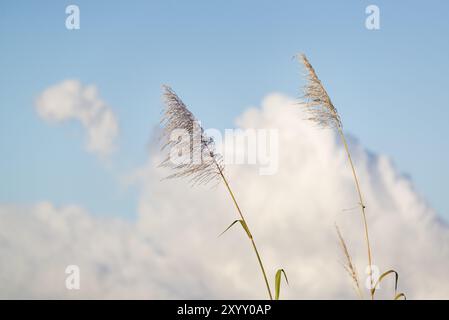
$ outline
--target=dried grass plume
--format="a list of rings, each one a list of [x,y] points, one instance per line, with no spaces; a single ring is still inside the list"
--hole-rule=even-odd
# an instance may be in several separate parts
[[[183,102],[169,86],[163,86],[163,95],[165,107],[161,123],[163,127],[161,139],[163,141],[162,150],[168,149],[169,151],[165,159],[161,162],[160,166],[172,169],[174,172],[165,178],[189,178],[191,185],[202,184],[206,184],[213,180],[218,180],[224,169],[222,158],[220,154],[216,153],[215,146],[213,138],[206,136],[199,122]],[[171,151],[174,150],[179,153],[184,152],[185,154],[178,154],[183,161],[173,161]],[[174,133],[182,134],[181,137]]]
[[[302,97],[305,102],[305,108],[310,117],[308,118],[322,127],[328,127],[341,128],[342,126],[341,120],[337,110],[334,106],[324,87],[316,74],[314,69],[304,54],[300,54],[298,57],[305,67],[307,82],[303,90],[303,95]]]
[[[348,248],[344,239],[337,224],[335,224],[336,230],[341,248],[345,257],[347,263],[343,264],[343,265],[345,269],[348,273],[352,280],[354,284],[354,286],[360,298],[364,298],[362,292],[360,288],[360,283],[355,265],[353,264],[351,256],[350,256]]]

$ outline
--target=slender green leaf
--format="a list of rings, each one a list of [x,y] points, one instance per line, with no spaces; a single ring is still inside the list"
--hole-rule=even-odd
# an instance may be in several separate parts
[[[284,269],[278,269],[275,276],[275,300],[279,300],[280,292],[281,278],[283,273],[287,284],[288,284],[288,279]]]
[[[383,273],[376,282],[371,290],[372,297],[374,294],[378,286],[383,279],[387,276],[391,274],[394,274],[395,276],[395,295],[396,295],[398,283],[398,274],[395,270],[391,269]]]
[[[234,225],[238,222],[240,222],[240,220],[236,220],[234,221],[221,233],[218,237],[222,236],[225,232],[226,232]]]
[[[247,234],[249,238],[252,238],[252,236],[246,224],[243,220],[235,220],[219,235],[219,237],[229,230],[229,229],[237,223],[240,223],[243,228]]]
[[[252,239],[252,235],[247,225],[244,220],[240,220],[240,222],[243,228],[246,232],[249,238]]]
[[[406,295],[404,293],[400,293],[395,296],[394,300],[398,300],[402,298],[404,299],[402,300],[407,300]]]

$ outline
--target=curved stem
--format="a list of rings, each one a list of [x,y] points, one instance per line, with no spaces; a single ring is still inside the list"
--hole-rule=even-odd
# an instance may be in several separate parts
[[[357,191],[359,198],[364,227],[366,246],[367,244],[368,262],[369,272],[371,288],[372,289],[373,285],[372,268],[371,270],[372,262],[372,258],[371,249],[368,232],[368,227],[366,215],[365,210],[366,207],[364,203],[359,183],[358,179],[353,162],[351,157],[346,139],[344,135],[341,127],[339,125],[338,130],[346,151],[347,155],[352,171]],[[371,298],[373,301],[373,294],[371,289]]]
[[[272,295],[272,294],[266,273],[259,253],[252,235],[250,231],[249,233],[249,237],[253,247],[255,253],[257,257],[258,262],[262,272],[265,283],[269,296],[270,300],[273,300]],[[219,172],[230,195],[237,210],[242,220],[246,225],[249,231],[249,227],[237,202],[228,182],[219,166],[217,165],[218,169],[219,167]]]

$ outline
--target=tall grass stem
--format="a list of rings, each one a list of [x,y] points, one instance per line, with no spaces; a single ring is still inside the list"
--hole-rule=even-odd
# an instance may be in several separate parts
[[[346,139],[341,126],[338,126],[338,131],[345,148],[346,153],[351,167],[354,180],[359,199],[359,203],[361,210],[363,220],[365,237],[366,244],[367,248],[368,262],[370,282],[371,289],[373,286],[373,279],[371,265],[372,267],[372,256],[370,243],[369,239],[368,226],[365,209],[366,209],[361,191],[359,182],[354,165],[352,159]],[[372,292],[370,289],[371,293],[371,298],[373,301],[374,297]]]
[[[260,255],[258,250],[251,232],[249,231],[249,234],[248,235],[252,244],[252,246],[256,255],[264,280],[269,296],[270,300],[273,300],[272,294],[269,283],[263,263]],[[220,174],[225,185],[228,191],[237,210],[240,217],[246,226],[248,230],[251,230],[249,228],[249,227],[239,206],[232,190],[227,180],[222,171],[222,170],[219,169]]]

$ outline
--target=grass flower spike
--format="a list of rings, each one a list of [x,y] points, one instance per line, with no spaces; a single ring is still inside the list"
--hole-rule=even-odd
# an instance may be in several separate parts
[[[169,86],[163,86],[164,91],[165,111],[161,122],[163,126],[162,138],[164,142],[162,149],[186,150],[188,155],[184,161],[173,163],[170,154],[162,161],[161,166],[171,168],[174,172],[166,178],[188,178],[193,185],[198,184],[206,184],[212,181],[222,181],[228,192],[237,211],[239,219],[234,221],[223,233],[236,224],[240,224],[248,236],[257,259],[270,300],[274,298],[268,280],[263,263],[252,234],[249,228],[245,218],[227,179],[224,173],[224,165],[222,160],[222,156],[215,151],[214,140],[210,137],[206,136],[203,129],[195,117],[181,100]],[[187,133],[188,139],[172,139],[172,132],[175,130],[181,130]],[[280,277],[278,276],[275,281],[276,285],[276,298],[279,298],[279,287]],[[194,157],[197,161],[192,161]]]
[[[310,120],[324,128],[333,128],[337,130],[344,146],[351,169],[356,189],[358,195],[359,205],[362,217],[366,248],[367,250],[368,269],[370,284],[370,291],[371,299],[374,299],[375,289],[378,283],[374,281],[372,268],[373,262],[370,241],[369,237],[365,203],[362,194],[358,177],[355,168],[343,130],[342,122],[337,110],[333,104],[328,94],[311,64],[305,55],[301,54],[299,59],[305,67],[306,75],[306,84],[303,90],[304,107],[308,115]],[[346,245],[340,232],[337,227],[337,232],[345,254],[348,260],[348,266],[350,274],[354,281],[358,284],[355,269],[352,264]],[[383,277],[385,275],[380,275],[379,282]]]
[[[224,167],[221,155],[215,152],[214,140],[206,136],[198,121],[181,100],[170,87],[164,85],[164,101],[166,107],[161,122],[163,127],[162,136],[163,144],[161,149],[185,150],[187,155],[182,162],[174,162],[169,153],[159,166],[172,169],[175,172],[165,178],[189,178],[191,185],[200,184],[206,184],[214,180],[218,180],[224,171]],[[171,139],[171,135],[176,130],[186,133],[188,139]],[[196,161],[192,161],[195,156]],[[194,141],[190,141],[193,137]]]

